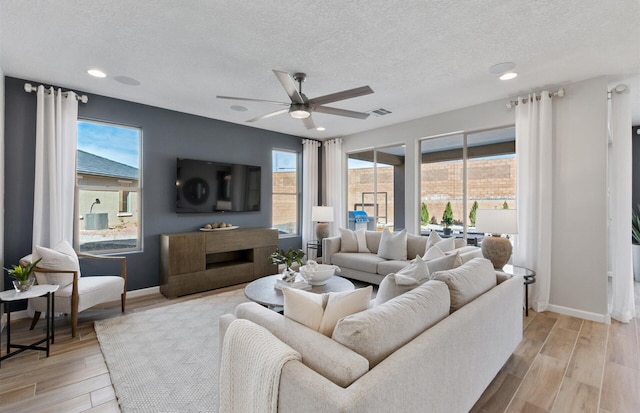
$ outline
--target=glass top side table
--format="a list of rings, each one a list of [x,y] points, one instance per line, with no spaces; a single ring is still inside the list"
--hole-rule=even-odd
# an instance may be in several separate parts
[[[0,292],[0,304],[4,303],[7,316],[7,325],[6,329],[7,339],[7,351],[5,355],[0,357],[0,361],[21,353],[26,350],[36,350],[45,351],[48,358],[50,350],[50,344],[54,344],[53,307],[54,309],[55,292],[59,289],[58,285],[46,285],[36,285],[27,291],[21,292],[10,290]],[[12,302],[38,297],[47,296],[47,318],[46,337],[29,345],[11,344],[11,322],[10,318]],[[46,347],[38,346],[41,344],[46,342]],[[10,352],[13,347],[16,351]]]
[[[508,264],[503,267],[502,271],[510,275],[514,275],[523,276],[524,280],[525,290],[525,314],[528,318],[529,313],[528,298],[528,285],[535,283],[535,279],[536,273],[531,269],[525,267],[514,265]]]

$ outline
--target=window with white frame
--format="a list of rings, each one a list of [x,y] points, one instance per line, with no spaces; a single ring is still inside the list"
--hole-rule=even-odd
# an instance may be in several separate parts
[[[293,151],[279,150],[272,150],[272,228],[278,229],[280,236],[293,235],[297,235],[299,232],[298,206],[300,197],[298,185],[298,153]]]
[[[106,253],[141,250],[141,129],[127,126],[81,120],[78,124],[78,139],[76,185],[76,209],[77,213],[75,247],[79,252]]]

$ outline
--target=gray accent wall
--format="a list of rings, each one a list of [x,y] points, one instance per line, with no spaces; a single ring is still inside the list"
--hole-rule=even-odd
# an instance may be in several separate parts
[[[284,149],[302,152],[301,137],[283,134],[107,97],[85,93],[90,98],[87,104],[79,103],[79,118],[142,128],[142,214],[143,252],[128,253],[128,291],[159,285],[160,273],[159,235],[165,233],[194,231],[206,223],[225,221],[241,227],[271,227],[271,149]],[[5,200],[4,253],[5,263],[17,263],[20,258],[31,252],[32,244],[33,186],[34,178],[36,95],[24,92],[24,80],[8,77],[5,80]],[[175,214],[175,186],[177,157],[256,165],[262,167],[261,190],[261,210],[256,212],[213,214]],[[301,237],[282,238],[279,244],[281,248],[301,248]],[[111,270],[103,267],[94,267],[90,272],[106,272]]]

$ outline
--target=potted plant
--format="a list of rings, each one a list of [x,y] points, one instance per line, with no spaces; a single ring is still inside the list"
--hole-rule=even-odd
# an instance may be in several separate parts
[[[442,218],[441,222],[444,227],[443,231],[443,235],[450,236],[452,231],[450,227],[453,223],[453,215],[452,208],[450,202],[447,202]]]
[[[13,283],[15,289],[19,292],[28,291],[35,282],[35,278],[31,277],[35,268],[42,259],[42,257],[36,261],[25,265],[20,264],[14,265],[12,269],[5,268],[5,269],[10,277],[14,278]]]
[[[283,276],[282,280],[289,282],[293,282],[295,279],[295,272],[291,268],[291,267],[295,261],[300,265],[303,265],[303,260],[305,253],[302,249],[293,249],[291,248],[286,252],[282,249],[276,251],[269,256],[270,261],[274,264],[278,265],[282,264],[286,266],[282,274]]]
[[[632,244],[633,264],[634,279],[636,282],[640,282],[640,217],[639,213],[632,209],[632,234],[633,240]],[[638,205],[636,209],[640,210],[640,205]]]

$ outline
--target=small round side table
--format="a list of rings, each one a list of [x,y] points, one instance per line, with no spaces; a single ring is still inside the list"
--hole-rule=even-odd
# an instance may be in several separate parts
[[[525,314],[528,318],[528,308],[529,310],[528,301],[528,285],[535,283],[535,279],[536,273],[531,269],[525,267],[514,265],[508,264],[503,267],[502,271],[510,275],[516,275],[523,276],[524,280],[525,290]]]
[[[0,304],[4,303],[7,316],[7,352],[4,356],[0,357],[0,361],[21,353],[26,350],[36,350],[45,351],[47,357],[49,357],[50,345],[54,343],[54,328],[53,321],[55,293],[60,286],[45,284],[43,285],[35,285],[27,291],[21,292],[10,290],[0,292]],[[33,298],[45,296],[47,297],[46,337],[29,345],[11,344],[11,322],[10,318],[12,302]],[[46,342],[46,347],[37,346]],[[13,347],[16,351],[10,352]]]

